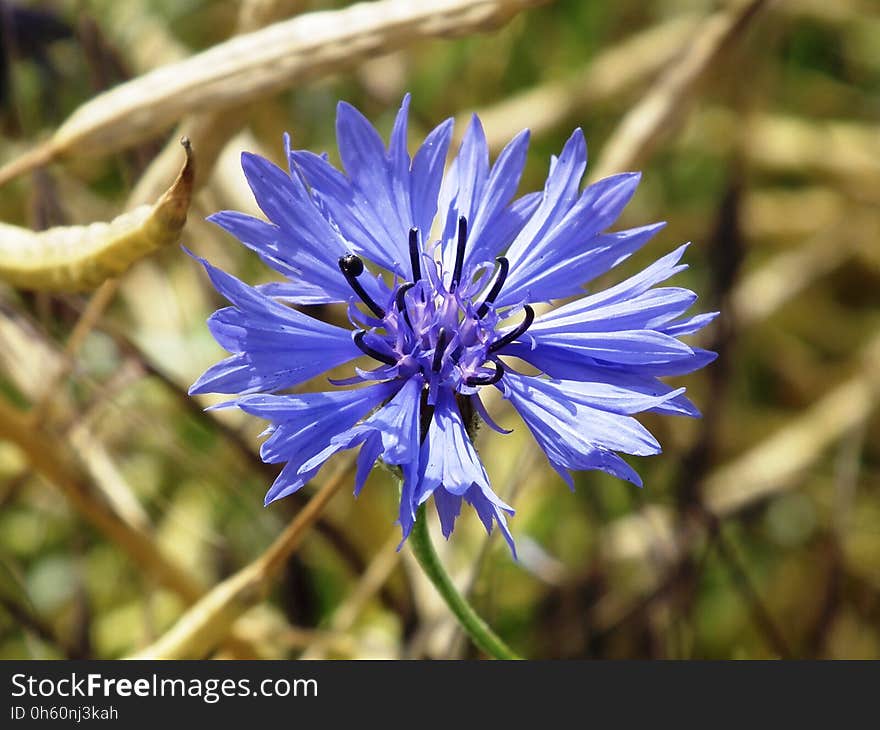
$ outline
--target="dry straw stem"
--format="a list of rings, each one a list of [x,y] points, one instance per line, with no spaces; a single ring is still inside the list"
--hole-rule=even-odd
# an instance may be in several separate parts
[[[813,405],[775,433],[741,456],[715,470],[705,481],[705,505],[709,513],[722,520],[731,517],[758,502],[797,486],[799,477],[831,446],[868,419],[880,402],[880,336],[876,336],[863,351],[862,368],[859,374],[828,392]],[[676,534],[672,513],[656,508],[645,515],[634,515],[620,519],[610,527],[603,539],[603,553],[610,559],[642,561],[650,557],[672,562],[679,556],[693,537]]]
[[[777,114],[754,113],[745,118],[727,109],[711,108],[700,114],[689,133],[687,142],[723,155],[740,139],[750,165],[762,170],[813,175],[825,177],[847,196],[874,204],[880,201],[877,191],[880,186],[880,136],[877,125],[838,119],[815,120]]]
[[[195,190],[199,190],[211,177],[215,163],[230,139],[244,126],[250,114],[250,108],[243,106],[211,112],[195,112],[184,117],[177,130],[178,136],[183,135],[198,140],[200,160],[194,185]],[[300,0],[247,0],[240,5],[236,30],[240,33],[253,32],[264,26],[300,11],[305,3]],[[137,183],[128,200],[128,208],[133,207],[156,197],[158,191],[162,190],[173,173],[175,162],[173,145],[169,142],[151,163]]]
[[[118,518],[109,507],[92,493],[73,455],[52,434],[33,426],[29,417],[0,399],[0,440],[6,440],[16,445],[23,453],[35,471],[60,489],[73,507],[83,518],[129,555],[149,574],[189,603],[195,601],[201,594],[201,589],[185,572],[161,554],[149,533]]]
[[[94,288],[109,278],[121,274],[134,262],[160,248],[177,243],[185,223],[191,197],[194,173],[194,162],[189,141],[185,138],[181,140],[186,153],[185,162],[175,182],[154,205],[144,205],[125,213],[108,223],[101,222],[83,226],[55,227],[39,233],[0,222],[0,278],[15,287],[51,291],[80,291]]]
[[[19,392],[31,400],[39,398],[44,391],[44,385],[56,377],[57,372],[62,369],[63,363],[56,348],[34,324],[23,314],[0,299],[0,370],[7,374]]]
[[[151,529],[139,515],[142,511],[139,505],[130,503],[128,494],[122,495],[125,485],[117,480],[120,476],[103,448],[91,442],[85,433],[80,439],[73,431],[65,436],[76,451],[76,458],[63,438],[45,428],[41,421],[36,420],[34,411],[24,414],[0,402],[0,441],[9,440],[22,450],[32,469],[58,488],[68,499],[76,512],[131,558],[143,571],[174,592],[189,606],[205,593],[197,579],[169,560],[157,544]],[[21,392],[34,400],[46,395],[46,381],[52,382],[63,363],[61,355],[29,321],[0,303],[0,364]],[[259,654],[235,626],[224,646],[240,658],[254,657]],[[105,492],[107,502],[87,487],[91,480]],[[86,476],[80,462],[90,471]],[[114,492],[112,500],[108,492]]]
[[[164,66],[103,93],[80,107],[45,144],[0,169],[0,184],[63,154],[103,155],[125,148],[165,129],[191,111],[206,112],[240,106],[315,77],[348,66],[367,55],[393,50],[429,37],[463,35],[498,26],[522,10],[540,4],[544,0],[383,0],[361,3],[341,10],[308,13],[226,41],[183,61]]]
[[[636,167],[647,157],[662,138],[681,122],[686,108],[710,70],[742,38],[754,19],[765,4],[767,0],[752,0],[744,3],[734,3],[730,7],[711,16],[701,25],[692,44],[681,57],[658,81],[647,94],[624,118],[605,145],[601,156],[590,177],[595,180]]]
[[[827,174],[836,179],[862,185],[870,184],[875,191],[880,181],[880,135],[876,124],[871,125],[839,120],[814,121],[779,115],[754,115],[748,122],[748,132],[745,136],[749,158],[767,168],[785,171],[802,170]],[[728,129],[738,121],[729,114],[726,119]],[[880,198],[874,193],[872,202],[877,202]],[[865,195],[870,196],[871,192],[866,190]]]
[[[265,599],[274,579],[290,556],[297,550],[308,531],[314,524],[332,498],[347,481],[354,458],[348,455],[332,477],[326,482],[291,523],[260,557],[212,589],[185,613],[169,631],[157,641],[131,658],[138,659],[188,659],[203,658],[212,652],[227,636],[236,620],[246,611]]]
[[[874,243],[880,234],[876,216],[849,207],[845,212],[846,218],[835,221],[829,228],[814,236],[795,249],[778,254],[742,280],[733,291],[731,299],[732,314],[738,328],[744,328],[766,319],[814,282],[840,266],[858,252],[860,248],[866,248]]]
[[[693,33],[699,22],[698,15],[684,14],[634,34],[608,49],[600,51],[585,67],[571,77],[560,81],[542,84],[478,111],[485,130],[489,147],[496,152],[525,127],[536,137],[555,129],[584,109],[618,95],[647,81],[673,59]],[[463,134],[468,118],[462,117],[456,127],[459,135]]]
[[[338,643],[338,637],[350,632],[364,608],[387,581],[400,561],[400,553],[398,549],[400,538],[396,533],[390,536],[379,550],[349,596],[334,612],[329,625],[330,633],[317,636],[305,649],[299,659],[323,659]]]

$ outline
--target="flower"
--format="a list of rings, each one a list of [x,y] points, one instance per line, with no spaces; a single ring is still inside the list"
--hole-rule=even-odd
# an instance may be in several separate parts
[[[638,173],[617,174],[579,190],[588,157],[583,134],[578,128],[551,162],[544,190],[514,199],[526,157],[528,130],[514,138],[491,165],[481,121],[474,115],[451,167],[443,174],[452,132],[451,118],[432,130],[411,159],[407,149],[408,95],[396,118],[388,147],[365,117],[345,102],[338,105],[336,131],[343,173],[322,156],[286,146],[289,173],[255,154],[242,154],[243,172],[267,221],[228,210],[208,218],[253,250],[286,280],[252,287],[203,261],[213,285],[232,304],[209,317],[209,330],[231,356],[209,368],[189,390],[193,394],[212,392],[239,395],[231,404],[272,423],[260,451],[264,462],[285,464],[266,496],[266,504],[299,490],[335,452],[359,447],[354,491],[357,496],[377,459],[399,468],[403,476],[399,516],[404,540],[412,529],[418,507],[432,496],[447,539],[465,501],[473,507],[489,532],[496,523],[514,550],[505,515],[514,511],[493,492],[468,428],[475,413],[497,431],[481,399],[487,389],[497,388],[518,412],[554,468],[573,489],[570,471],[599,469],[641,486],[639,475],[615,452],[647,456],[661,451],[656,440],[632,415],[644,411],[695,416],[700,414],[683,393],[659,381],[658,376],[686,374],[714,360],[714,354],[679,341],[711,321],[715,314],[683,316],[697,296],[686,288],[654,286],[683,270],[684,245],[617,286],[587,294],[583,286],[623,261],[659,231],[663,223],[607,233],[635,191]],[[365,355],[374,363],[323,393],[278,393]],[[289,306],[346,302],[353,331],[319,321]],[[533,305],[572,297],[572,301],[540,315]],[[528,362],[540,375],[518,373],[509,357]]]

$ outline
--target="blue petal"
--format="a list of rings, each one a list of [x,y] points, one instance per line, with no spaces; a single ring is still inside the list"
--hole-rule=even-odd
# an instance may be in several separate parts
[[[298,254],[300,249],[304,249],[313,256],[334,267],[339,257],[350,252],[342,240],[325,219],[299,176],[289,174],[261,156],[244,152],[242,156],[242,167],[257,202],[267,217],[283,231],[284,238],[280,243],[290,255]]]
[[[337,108],[336,128],[338,149],[346,172],[357,195],[369,201],[367,205],[372,211],[371,221],[374,231],[383,238],[379,245],[393,252],[392,257],[398,265],[395,269],[404,274],[400,264],[408,259],[408,233],[413,224],[409,201],[409,178],[397,180],[386,157],[383,142],[377,131],[359,111],[345,102],[340,102]]]
[[[570,380],[560,380],[555,382],[558,392],[572,402],[577,403],[618,415],[630,415],[654,408],[684,392],[684,387],[663,394],[653,395],[633,390],[627,387],[608,383]]]
[[[663,401],[649,408],[652,412],[674,415],[682,415],[696,417],[700,415],[696,407],[683,395],[672,396],[673,388],[650,375],[641,375],[600,365],[593,359],[568,349],[545,346],[537,346],[531,349],[526,343],[519,343],[511,348],[509,353],[530,363],[554,379],[600,382],[652,397],[664,396]]]
[[[463,215],[471,228],[482,198],[489,172],[489,152],[483,127],[478,117],[473,115],[457,154],[443,180],[440,195],[440,210],[445,222],[442,238],[442,258],[445,271],[451,271],[455,257],[456,247],[458,218]]]
[[[473,484],[489,490],[488,478],[463,423],[452,391],[444,388],[440,391],[430,426],[421,450],[421,478],[417,491],[418,503],[424,502],[433,491],[442,484],[452,494],[463,495]]]
[[[351,332],[315,319],[274,301],[230,275],[201,260],[215,288],[235,306],[218,310],[208,320],[209,328],[219,343],[235,356],[210,368],[190,389],[191,394],[208,392],[241,393],[259,390],[270,391],[290,387],[353,359],[361,354],[352,341]]]
[[[711,312],[701,314],[670,324],[666,325],[660,329],[666,334],[676,337],[684,336],[692,334],[698,331],[713,321],[720,313],[718,312]]]
[[[497,497],[489,486],[488,478],[464,426],[452,391],[441,390],[427,435],[422,445],[420,464],[421,478],[413,496],[415,505],[425,502],[433,495],[444,536],[448,538],[452,531],[463,499],[473,506],[488,532],[497,523],[515,556],[514,546],[503,512],[513,513],[512,508]]]
[[[688,374],[704,367],[714,361],[718,356],[716,352],[694,347],[690,357],[664,362],[632,364],[626,367],[630,372],[641,375],[674,376]]]
[[[492,533],[493,523],[497,524],[509,547],[514,558],[514,560],[517,556],[514,541],[508,528],[504,512],[512,516],[515,512],[497,497],[491,490],[486,490],[473,486],[463,497],[475,509],[488,534]],[[435,493],[435,500],[437,495],[439,491]]]
[[[244,355],[238,354],[224,359],[208,368],[190,387],[188,393],[192,395],[210,393],[229,393],[250,392],[261,389],[264,379],[256,372]]]
[[[399,515],[398,521],[401,527],[402,535],[402,540],[398,547],[398,551],[411,532],[416,518],[416,491],[419,479],[419,470],[420,466],[418,460],[405,464],[401,466],[404,476],[401,492]]]
[[[581,129],[576,129],[564,146],[559,158],[552,158],[550,169],[539,206],[532,217],[511,246],[507,254],[512,266],[525,257],[534,245],[540,245],[540,241],[567,215],[577,200],[580,181],[586,168],[587,156],[586,144]]]
[[[288,462],[266,496],[266,503],[287,495],[304,485],[318,470],[322,464],[307,464],[313,457],[324,450],[334,437],[347,430],[389,396],[398,385],[394,383],[384,383],[357,389],[287,395],[255,395],[242,398],[236,403],[242,410],[270,421],[274,424],[271,436],[261,445],[261,458],[268,463]]]
[[[408,380],[395,397],[366,421],[363,426],[376,429],[380,433],[383,447],[383,460],[390,464],[403,464],[418,459],[420,446],[420,404],[423,381],[421,377],[413,377]]]
[[[552,466],[572,485],[568,470],[600,469],[641,485],[639,478],[612,450],[637,455],[649,455],[659,453],[661,449],[655,438],[633,418],[603,411],[572,399],[569,386],[563,383],[508,372],[501,382],[505,395],[517,410],[547,456]]]
[[[408,114],[412,96],[408,93],[404,97],[393,127],[390,138],[388,150],[388,156],[391,168],[392,182],[397,185],[406,183],[409,177],[410,161],[408,150]],[[407,184],[399,193],[400,198],[405,201],[409,200],[409,188]]]
[[[325,288],[300,280],[295,281],[273,281],[256,285],[255,289],[263,295],[294,305],[315,305],[343,301],[330,294]],[[382,296],[377,292],[373,299],[381,300]],[[352,297],[350,288],[347,299]]]
[[[380,387],[398,389],[394,396],[367,419],[355,426],[353,421],[330,438],[316,451],[300,462],[299,474],[313,475],[329,457],[339,451],[363,445],[358,459],[355,486],[355,495],[359,493],[376,460],[381,456],[386,463],[401,465],[404,476],[404,483],[401,498],[401,514],[400,521],[404,531],[404,540],[409,533],[415,514],[413,496],[418,479],[418,471],[420,452],[420,404],[423,380],[419,375],[404,382],[390,381]]]
[[[666,287],[652,289],[628,299],[619,299],[603,305],[595,305],[589,297],[574,301],[536,318],[529,331],[533,336],[538,333],[581,332],[605,332],[615,330],[657,329],[683,314],[698,298],[692,291],[681,288]]]
[[[524,130],[511,141],[502,151],[493,165],[473,219],[469,219],[469,238],[465,259],[465,266],[468,270],[480,263],[493,260],[509,243],[502,220],[508,217],[509,205],[519,185],[526,158],[529,140],[529,130]],[[534,206],[538,205],[538,197],[534,196]]]
[[[392,381],[372,385],[357,389],[295,394],[263,394],[246,396],[238,400],[236,404],[241,410],[272,422],[275,427],[271,437],[261,446],[261,456],[268,464],[297,459],[300,464],[306,464],[309,459],[328,445],[333,437],[343,433],[392,394],[400,384]]]
[[[434,502],[440,522],[442,533],[447,540],[454,529],[455,523],[460,514],[463,499],[475,509],[488,534],[491,534],[493,526],[497,524],[510,548],[514,558],[516,558],[515,544],[506,522],[505,512],[513,516],[514,511],[497,497],[491,490],[485,491],[473,485],[464,495],[454,494],[441,487],[433,492]]]
[[[367,479],[382,451],[381,439],[377,435],[373,435],[371,438],[367,438],[360,451],[357,458],[357,467],[355,481],[354,494],[356,497],[360,494]]]
[[[282,289],[275,287],[277,293],[268,295],[282,296],[290,302],[300,304],[318,304],[348,301],[353,293],[335,263],[331,265],[323,254],[319,259],[312,252],[313,242],[303,234],[305,229],[300,227],[290,232],[283,230],[278,226],[236,211],[222,211],[211,216],[207,219],[233,235],[246,246],[257,253],[266,264],[288,278]]]
[[[311,187],[313,196],[320,202],[327,216],[352,251],[402,276],[407,276],[401,265],[402,254],[398,246],[388,246],[383,224],[378,220],[370,199],[362,195],[352,183],[323,157],[307,151],[293,150],[290,154],[291,166],[304,176]]]
[[[566,209],[562,202],[557,202],[552,215],[541,223],[543,204],[513,242],[507,254],[511,271],[505,288],[498,300],[499,305],[517,302],[527,291],[533,301],[559,297],[568,295],[550,289],[546,280],[563,265],[568,267],[569,285],[581,285],[601,272],[594,266],[586,269],[575,259],[608,244],[599,235],[616,220],[632,196],[640,178],[639,173],[625,173],[607,178],[587,187],[577,202]]]
[[[580,300],[583,306],[593,307],[625,301],[641,295],[652,287],[687,269],[687,264],[678,264],[690,244],[685,244],[658,260],[635,275],[615,285],[584,298]]]
[[[693,349],[671,336],[649,329],[603,332],[574,332],[566,330],[559,332],[530,332],[524,337],[530,337],[535,344],[566,348],[600,361],[625,365],[658,364],[691,359],[694,354]],[[505,355],[508,350],[504,348],[500,352]]]
[[[453,119],[449,118],[439,125],[428,135],[412,160],[411,200],[413,225],[421,230],[423,239],[427,240],[438,209],[438,198],[443,176],[444,168],[453,129]]]
[[[651,225],[610,233],[599,234],[567,259],[556,257],[542,266],[533,268],[528,277],[524,277],[517,288],[522,294],[515,291],[508,298],[502,291],[502,302],[516,302],[522,297],[532,302],[547,301],[583,294],[584,286],[596,277],[605,273],[627,259],[645,245],[666,223],[657,223]]]
[[[454,528],[456,520],[460,514],[462,499],[461,495],[451,493],[445,489],[441,488],[433,492],[435,506],[440,520],[442,534],[448,540]]]

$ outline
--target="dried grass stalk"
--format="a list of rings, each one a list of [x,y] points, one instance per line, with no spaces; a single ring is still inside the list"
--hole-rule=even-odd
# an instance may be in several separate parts
[[[149,533],[120,519],[106,503],[95,495],[89,487],[72,453],[48,432],[41,428],[35,428],[28,417],[0,399],[0,440],[7,440],[19,447],[34,470],[62,491],[76,511],[87,521],[105,535],[107,539],[135,560],[146,572],[188,602],[195,601],[201,594],[201,588],[184,570],[164,556]]]
[[[705,481],[706,510],[719,519],[729,518],[763,500],[797,486],[799,479],[831,446],[867,420],[880,404],[880,337],[876,337],[864,348],[861,373],[832,389],[810,407],[753,448],[712,472]],[[674,561],[694,538],[694,534],[681,533],[676,529],[672,512],[656,507],[641,514],[621,518],[609,527],[603,538],[603,553],[610,560],[645,560],[651,557],[666,562]],[[693,531],[702,530],[702,526],[693,525]]]
[[[319,75],[334,71],[372,54],[390,51],[425,38],[440,36],[460,36],[501,25],[517,13],[546,0],[383,0],[356,4],[343,10],[308,13],[232,39],[180,62],[169,64],[107,91],[81,106],[44,145],[0,169],[0,185],[24,172],[64,154],[102,155],[127,147],[165,129],[191,111],[205,112],[243,105]]]
[[[186,612],[170,630],[157,641],[131,658],[138,659],[185,659],[202,658],[214,650],[227,636],[238,618],[246,611],[264,600],[273,580],[291,555],[297,550],[308,531],[317,520],[331,499],[347,481],[349,468],[355,460],[349,455],[334,475],[322,487],[293,521],[261,556],[229,578],[218,584]]]
[[[549,132],[591,106],[623,93],[655,76],[680,50],[692,35],[699,22],[698,15],[683,14],[661,24],[638,32],[607,49],[601,51],[584,67],[569,78],[540,85],[505,99],[478,111],[485,130],[490,149],[498,153],[512,137],[528,126],[534,137]],[[464,116],[456,127],[459,135],[463,134],[468,119]]]
[[[744,34],[767,0],[751,0],[744,3],[738,3],[713,15],[698,29],[693,43],[679,60],[668,70],[641,101],[626,115],[604,147],[602,155],[591,176],[593,180],[636,167],[651,151],[663,135],[680,121],[686,108],[710,70]]]

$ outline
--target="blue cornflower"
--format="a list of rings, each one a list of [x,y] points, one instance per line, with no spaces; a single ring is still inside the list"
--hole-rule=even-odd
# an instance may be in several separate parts
[[[711,321],[715,314],[682,317],[697,296],[686,288],[654,286],[681,271],[685,245],[614,287],[585,295],[584,285],[629,257],[663,226],[659,224],[608,233],[640,181],[637,173],[618,174],[579,190],[587,159],[584,136],[578,128],[552,162],[543,191],[514,198],[525,162],[528,130],[513,138],[492,165],[480,120],[474,115],[451,167],[443,174],[452,132],[451,118],[432,131],[411,159],[407,149],[408,95],[396,118],[388,147],[364,116],[346,102],[338,105],[336,131],[344,174],[321,155],[293,149],[285,135],[289,173],[249,152],[242,155],[243,171],[268,222],[229,210],[209,218],[258,254],[286,280],[252,287],[202,261],[215,287],[231,304],[208,319],[209,330],[231,356],[206,370],[189,392],[238,394],[235,406],[272,423],[260,454],[265,462],[285,464],[266,496],[266,504],[299,490],[336,451],[358,447],[355,495],[379,458],[403,472],[399,518],[404,538],[411,532],[418,507],[433,495],[444,535],[450,536],[463,500],[473,506],[489,532],[496,522],[513,550],[505,516],[513,510],[494,493],[471,439],[469,425],[475,413],[498,432],[480,399],[486,388],[498,388],[519,413],[556,471],[573,487],[570,470],[600,469],[641,486],[640,477],[616,452],[647,456],[661,452],[657,440],[631,416],[641,411],[699,416],[684,392],[661,383],[657,377],[690,373],[714,359],[714,354],[679,341]],[[369,370],[353,367],[354,375],[322,393],[277,393],[365,355],[374,362]],[[319,321],[289,306],[347,302],[352,330]],[[578,297],[546,314],[538,314],[532,305],[568,297]],[[526,375],[514,369],[510,356],[528,363],[542,374]]]

